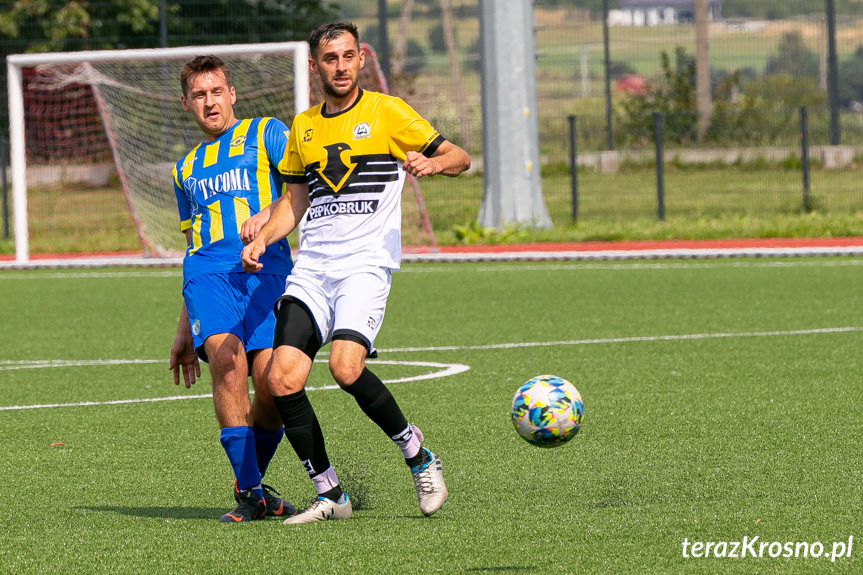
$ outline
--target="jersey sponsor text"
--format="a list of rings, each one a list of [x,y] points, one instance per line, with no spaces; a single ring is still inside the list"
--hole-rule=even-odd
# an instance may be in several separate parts
[[[307,219],[310,221],[326,216],[339,215],[365,215],[374,213],[377,210],[379,201],[375,200],[360,200],[331,202],[310,207],[308,211],[308,215]]]

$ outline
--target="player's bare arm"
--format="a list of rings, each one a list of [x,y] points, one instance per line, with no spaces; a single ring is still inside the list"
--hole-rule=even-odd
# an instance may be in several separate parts
[[[439,174],[452,177],[459,175],[470,167],[470,157],[466,151],[449,141],[444,141],[430,158],[420,153],[412,151],[407,153],[403,166],[404,170],[409,174],[415,177],[420,177]]]
[[[179,377],[181,370],[186,388],[191,386],[201,374],[199,359],[195,350],[186,306],[184,301],[178,323],[177,332],[171,348],[169,367],[172,371],[175,385],[179,385]],[[191,244],[191,230],[185,230],[187,245]]]
[[[242,264],[245,271],[253,273],[262,269],[263,265],[259,262],[259,258],[264,252],[267,246],[286,236],[296,227],[309,205],[308,183],[301,184],[287,184],[285,193],[271,204],[269,221],[263,226],[252,241],[246,245],[241,254]]]

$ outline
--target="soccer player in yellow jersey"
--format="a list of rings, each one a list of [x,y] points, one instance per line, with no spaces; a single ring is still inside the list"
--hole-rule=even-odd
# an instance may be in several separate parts
[[[356,27],[348,22],[318,26],[310,35],[310,70],[321,78],[325,102],[294,118],[282,172],[288,188],[267,212],[246,222],[241,233],[247,244],[241,254],[246,271],[265,271],[268,264],[261,259],[267,246],[293,230],[305,213],[298,256],[279,304],[275,331],[273,361],[267,381],[285,426],[285,434],[314,483],[318,497],[310,507],[284,522],[290,524],[351,517],[353,507],[328,459],[321,428],[304,390],[316,352],[330,341],[329,368],[334,379],[401,450],[414,479],[421,512],[427,516],[437,511],[448,498],[440,459],[420,444],[424,439],[419,429],[408,422],[390,391],[365,365],[365,357],[375,355],[374,340],[380,329],[391,284],[391,273],[400,267],[401,192],[406,172],[417,177],[438,174],[456,176],[468,168],[471,160],[464,150],[443,138],[432,126],[399,98],[360,89],[357,79],[364,62]]]
[[[290,249],[284,237],[274,242],[261,257],[267,264],[267,274],[250,274],[244,271],[238,254],[243,244],[240,235],[242,223],[271,204],[280,195],[283,185],[277,167],[286,150],[288,130],[284,123],[274,118],[237,119],[232,108],[237,98],[228,66],[215,56],[200,56],[186,63],[180,72],[183,108],[193,116],[205,139],[177,162],[172,173],[181,229],[186,235],[188,247],[183,263],[183,306],[169,362],[177,385],[181,375],[188,388],[200,374],[199,357],[209,363],[213,386],[213,399],[220,430],[220,441],[234,471],[236,508],[220,517],[220,522],[243,522],[269,515],[288,516],[297,511],[262,484],[263,475],[283,435],[281,420],[270,395],[266,375],[272,354],[272,336],[275,324],[273,305],[284,290],[285,279],[292,266]],[[250,374],[256,391],[254,402],[249,402],[248,378]]]

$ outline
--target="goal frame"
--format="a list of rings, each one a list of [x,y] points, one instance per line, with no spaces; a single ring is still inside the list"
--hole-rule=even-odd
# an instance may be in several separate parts
[[[15,257],[16,264],[30,262],[29,243],[29,225],[27,207],[26,150],[23,82],[23,69],[47,64],[74,65],[92,62],[152,61],[167,58],[192,58],[201,54],[210,54],[218,56],[235,56],[292,52],[294,60],[294,101],[295,113],[299,114],[309,108],[310,101],[308,57],[309,51],[308,43],[303,41],[249,44],[239,44],[120,50],[104,50],[31,54],[17,54],[7,56],[7,86],[9,118],[10,166],[12,190]]]

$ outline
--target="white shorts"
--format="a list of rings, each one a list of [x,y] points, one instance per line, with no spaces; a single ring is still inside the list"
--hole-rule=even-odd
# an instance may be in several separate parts
[[[382,324],[391,284],[391,269],[372,266],[327,271],[311,270],[295,266],[288,277],[284,295],[292,297],[304,303],[310,311],[319,331],[322,346],[338,335],[358,336],[366,342],[369,353],[374,352],[374,342]]]

